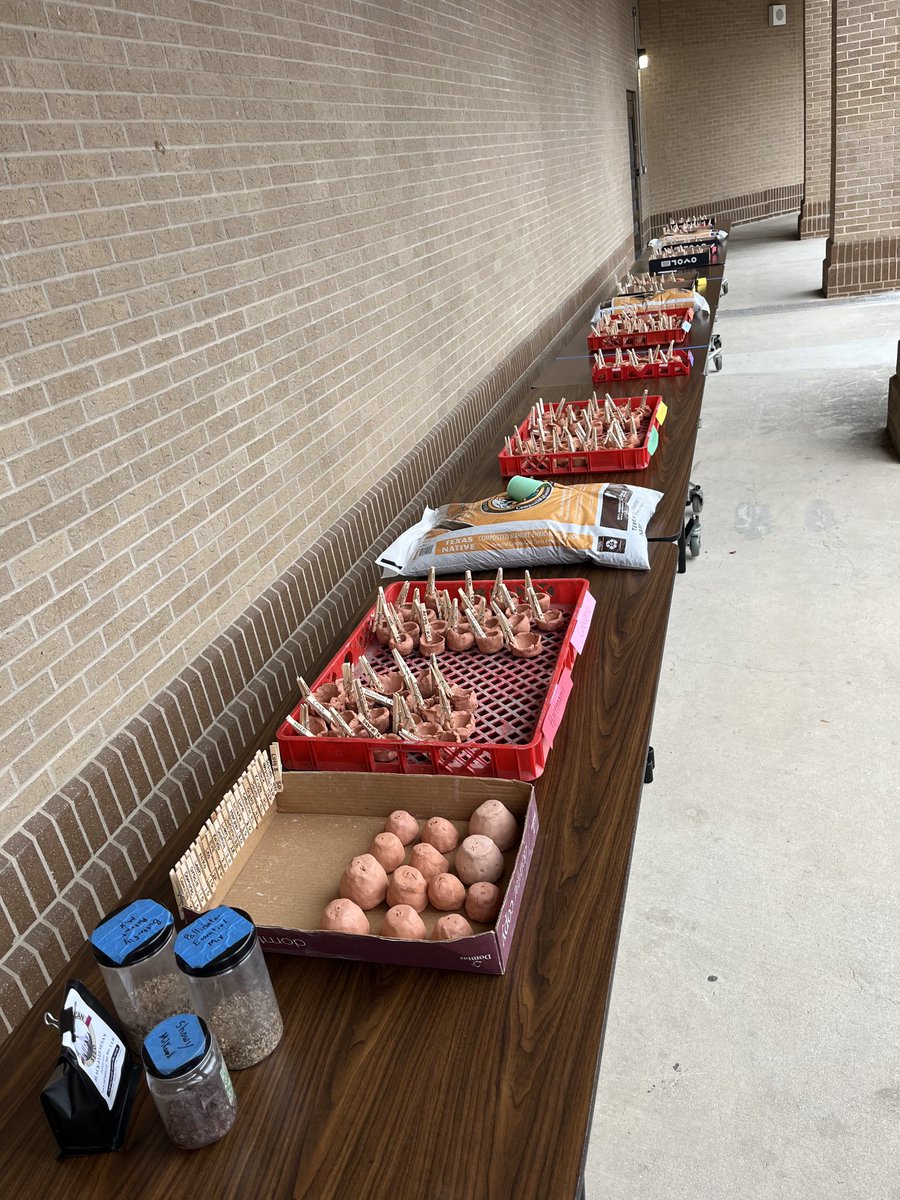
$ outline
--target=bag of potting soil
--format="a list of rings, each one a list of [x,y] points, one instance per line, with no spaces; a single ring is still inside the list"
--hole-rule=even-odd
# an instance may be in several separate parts
[[[41,1103],[59,1147],[59,1158],[116,1150],[122,1145],[141,1070],[129,1054],[123,1033],[116,1021],[78,980],[69,980],[58,1024],[61,1040],[61,1050],[55,1071],[41,1093]],[[48,1014],[48,1024],[56,1023]]]
[[[623,568],[649,569],[646,527],[663,494],[657,491],[621,484],[588,484],[568,486],[540,481],[527,499],[515,500],[506,493],[477,502],[447,505],[437,509],[425,509],[422,519],[396,539],[377,559],[385,576],[423,576],[432,566],[439,575],[467,570],[480,571],[589,561],[599,565]]]

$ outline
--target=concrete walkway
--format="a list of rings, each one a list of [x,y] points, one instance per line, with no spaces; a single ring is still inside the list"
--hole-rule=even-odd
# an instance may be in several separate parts
[[[736,229],[727,254],[730,291],[719,311],[725,370],[709,379],[693,478],[704,487],[703,552],[677,581],[654,730],[657,778],[644,792],[620,944],[587,1169],[586,1200],[898,1200],[900,1191],[900,467],[884,435],[888,379],[895,369],[900,322],[900,293],[854,301],[824,301],[819,292],[824,240],[796,241],[793,216]]]

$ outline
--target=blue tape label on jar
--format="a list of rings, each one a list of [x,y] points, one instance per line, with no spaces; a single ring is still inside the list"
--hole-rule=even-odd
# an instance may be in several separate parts
[[[138,900],[124,909],[96,928],[91,935],[91,944],[114,963],[121,964],[144,944],[158,935],[161,930],[174,925],[172,914],[163,906],[152,900]]]
[[[220,906],[199,917],[177,935],[174,950],[189,968],[203,968],[246,938],[254,927],[250,921],[227,906]]]
[[[192,1014],[176,1014],[159,1023],[147,1036],[144,1042],[145,1050],[159,1074],[165,1076],[177,1075],[184,1066],[204,1056],[206,1052],[206,1032],[197,1017]]]

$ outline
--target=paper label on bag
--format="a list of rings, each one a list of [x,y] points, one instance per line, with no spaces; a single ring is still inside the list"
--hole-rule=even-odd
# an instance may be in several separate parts
[[[108,1107],[112,1111],[126,1057],[126,1050],[123,1042],[102,1018],[87,1005],[75,988],[68,991],[63,1007],[64,1012],[71,1012],[73,1029],[62,1033],[61,1044],[72,1051],[77,1058],[81,1069],[91,1081]]]

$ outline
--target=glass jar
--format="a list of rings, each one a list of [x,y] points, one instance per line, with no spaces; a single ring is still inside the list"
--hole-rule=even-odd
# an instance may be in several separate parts
[[[145,1036],[165,1018],[192,1008],[190,993],[183,976],[177,967],[174,954],[175,929],[173,916],[166,908],[152,900],[139,900],[113,911],[91,934],[91,944],[116,1012],[123,1025],[131,1049],[139,1055]]]
[[[188,979],[194,1009],[205,1018],[220,1044],[226,1064],[233,1070],[248,1068],[266,1057],[277,1047],[283,1032],[282,1019],[253,922],[243,910],[221,906],[203,914],[178,934],[175,944],[175,960]]]
[[[142,1055],[149,1090],[169,1137],[181,1149],[197,1149],[220,1139],[232,1128],[236,1115],[236,1099],[232,1083],[219,1046],[203,1019],[191,1013],[179,1013],[168,1018],[153,1029],[144,1041]]]

